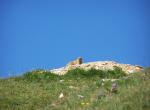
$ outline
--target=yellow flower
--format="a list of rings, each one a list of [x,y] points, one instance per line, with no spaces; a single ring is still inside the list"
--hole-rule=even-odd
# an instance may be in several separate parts
[[[84,101],[83,103],[82,101],[81,105],[85,105]]]
[[[88,101],[86,104],[87,105],[89,105]]]
[[[81,105],[89,105],[89,103],[87,101],[86,103],[82,102]]]

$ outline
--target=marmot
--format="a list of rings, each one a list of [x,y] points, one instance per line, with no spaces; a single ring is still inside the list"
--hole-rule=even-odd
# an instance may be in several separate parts
[[[82,64],[83,62],[81,57],[78,57],[77,59],[68,63],[67,66],[78,65]]]

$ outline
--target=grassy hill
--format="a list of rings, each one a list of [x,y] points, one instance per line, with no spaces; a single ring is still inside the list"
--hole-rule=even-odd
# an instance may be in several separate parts
[[[37,70],[30,72],[26,73],[22,76],[12,78],[4,79],[0,79],[0,110],[150,110],[150,75],[149,68],[145,69],[145,71],[128,75],[127,75],[119,68],[115,68],[114,70],[110,70],[104,71],[92,69],[88,71],[83,70],[78,68],[68,72],[65,76],[58,76],[46,71],[42,70]],[[115,83],[117,84],[117,91],[115,92],[112,91],[112,81],[108,80],[104,81],[104,79],[116,79]],[[58,98],[62,92],[63,96],[62,98]]]

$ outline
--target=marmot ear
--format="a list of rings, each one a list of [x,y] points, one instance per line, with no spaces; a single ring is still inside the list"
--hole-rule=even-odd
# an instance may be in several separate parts
[[[78,59],[78,64],[82,64],[83,63],[82,58],[83,57],[78,57],[77,61]]]
[[[78,57],[77,59],[82,59],[82,57]]]

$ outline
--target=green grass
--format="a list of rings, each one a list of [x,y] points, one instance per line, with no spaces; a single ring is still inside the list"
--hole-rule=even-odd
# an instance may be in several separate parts
[[[127,76],[121,69],[116,67],[114,70],[110,70],[106,71],[92,69],[87,71],[78,68],[70,71],[64,76],[58,76],[46,71],[42,70],[37,70],[30,72],[26,73],[22,76],[12,78],[4,79],[0,79],[0,110],[150,110],[150,75],[149,71],[144,74],[145,72],[138,73],[134,73]],[[118,93],[110,93],[111,87],[112,82],[110,81],[103,82],[102,79],[107,79],[105,78],[111,79],[109,78],[120,79],[115,82],[118,84]],[[60,99],[59,97],[60,93],[64,93],[64,98]],[[100,94],[103,92],[103,95]]]

